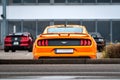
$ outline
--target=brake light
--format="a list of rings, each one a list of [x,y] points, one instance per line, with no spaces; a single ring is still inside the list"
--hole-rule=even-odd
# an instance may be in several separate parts
[[[21,36],[21,40],[28,40],[28,37],[27,36],[23,36],[22,38]]]
[[[38,40],[37,43],[38,46],[48,46],[48,40]]]
[[[80,45],[83,46],[90,46],[91,44],[91,40],[87,39],[81,39],[80,41]]]
[[[11,36],[7,36],[5,39],[4,44],[4,46],[12,46],[12,37]]]
[[[5,42],[11,42],[12,40],[10,39],[13,39],[9,36],[8,36],[5,38]]]

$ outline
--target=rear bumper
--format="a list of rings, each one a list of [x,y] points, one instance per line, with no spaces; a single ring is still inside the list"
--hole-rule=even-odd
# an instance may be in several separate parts
[[[36,60],[43,58],[85,58],[96,59],[96,53],[81,53],[67,54],[54,54],[54,55],[51,53],[37,53],[35,54],[34,54],[33,58]]]
[[[71,55],[67,56],[62,55],[64,56],[59,55],[49,56],[51,55],[44,56],[46,55],[41,56],[43,55],[34,55],[33,59],[37,60],[43,58],[85,58],[96,59],[96,55],[82,55],[78,54],[80,55],[69,56]]]
[[[27,46],[6,46],[3,48],[11,50],[13,49],[18,50],[25,50],[30,48]]]
[[[84,57],[82,58],[87,58],[96,59],[97,51],[96,47],[88,46],[90,47],[71,47],[73,46],[65,47],[62,46],[58,47],[45,47],[37,48],[39,47],[33,48],[33,57],[34,59],[47,58],[62,58],[66,57],[67,58],[72,58],[70,57],[75,58],[77,57],[78,58]],[[55,49],[57,48],[58,49],[62,49],[60,48],[65,49],[71,49],[71,48],[75,51],[72,53],[55,53]]]
[[[105,46],[105,44],[97,44],[97,50],[103,49]]]

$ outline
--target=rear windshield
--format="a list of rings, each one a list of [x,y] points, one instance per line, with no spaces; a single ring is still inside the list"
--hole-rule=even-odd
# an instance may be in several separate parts
[[[9,34],[9,36],[27,36],[27,34],[23,33],[12,33],[14,34]]]
[[[48,28],[47,32],[50,33],[82,33],[83,31],[83,29],[78,27],[77,28],[75,27],[61,27],[57,28]]]
[[[95,38],[96,37],[102,37],[100,33],[90,33],[91,36]]]

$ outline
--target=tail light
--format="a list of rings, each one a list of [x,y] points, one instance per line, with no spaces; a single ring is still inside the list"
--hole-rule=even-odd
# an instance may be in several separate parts
[[[11,42],[12,40],[13,39],[9,36],[8,35],[5,39],[5,42]]]
[[[87,39],[81,39],[80,41],[80,45],[83,46],[90,46],[91,44],[91,40]]]
[[[48,46],[48,40],[38,40],[37,43],[38,46]]]
[[[4,44],[6,44],[3,46],[12,46],[12,37],[8,36],[5,38]]]
[[[22,35],[21,40],[24,41],[28,40],[28,37],[27,36],[23,36]]]

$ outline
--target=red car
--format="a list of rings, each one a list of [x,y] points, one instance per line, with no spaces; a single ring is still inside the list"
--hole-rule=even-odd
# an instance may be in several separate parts
[[[11,51],[14,52],[17,50],[29,50],[27,51],[32,52],[32,48],[33,46],[34,40],[31,34],[27,32],[22,32],[24,33],[15,33],[7,35],[4,40],[4,50],[5,52],[9,52],[9,50],[13,50]]]

